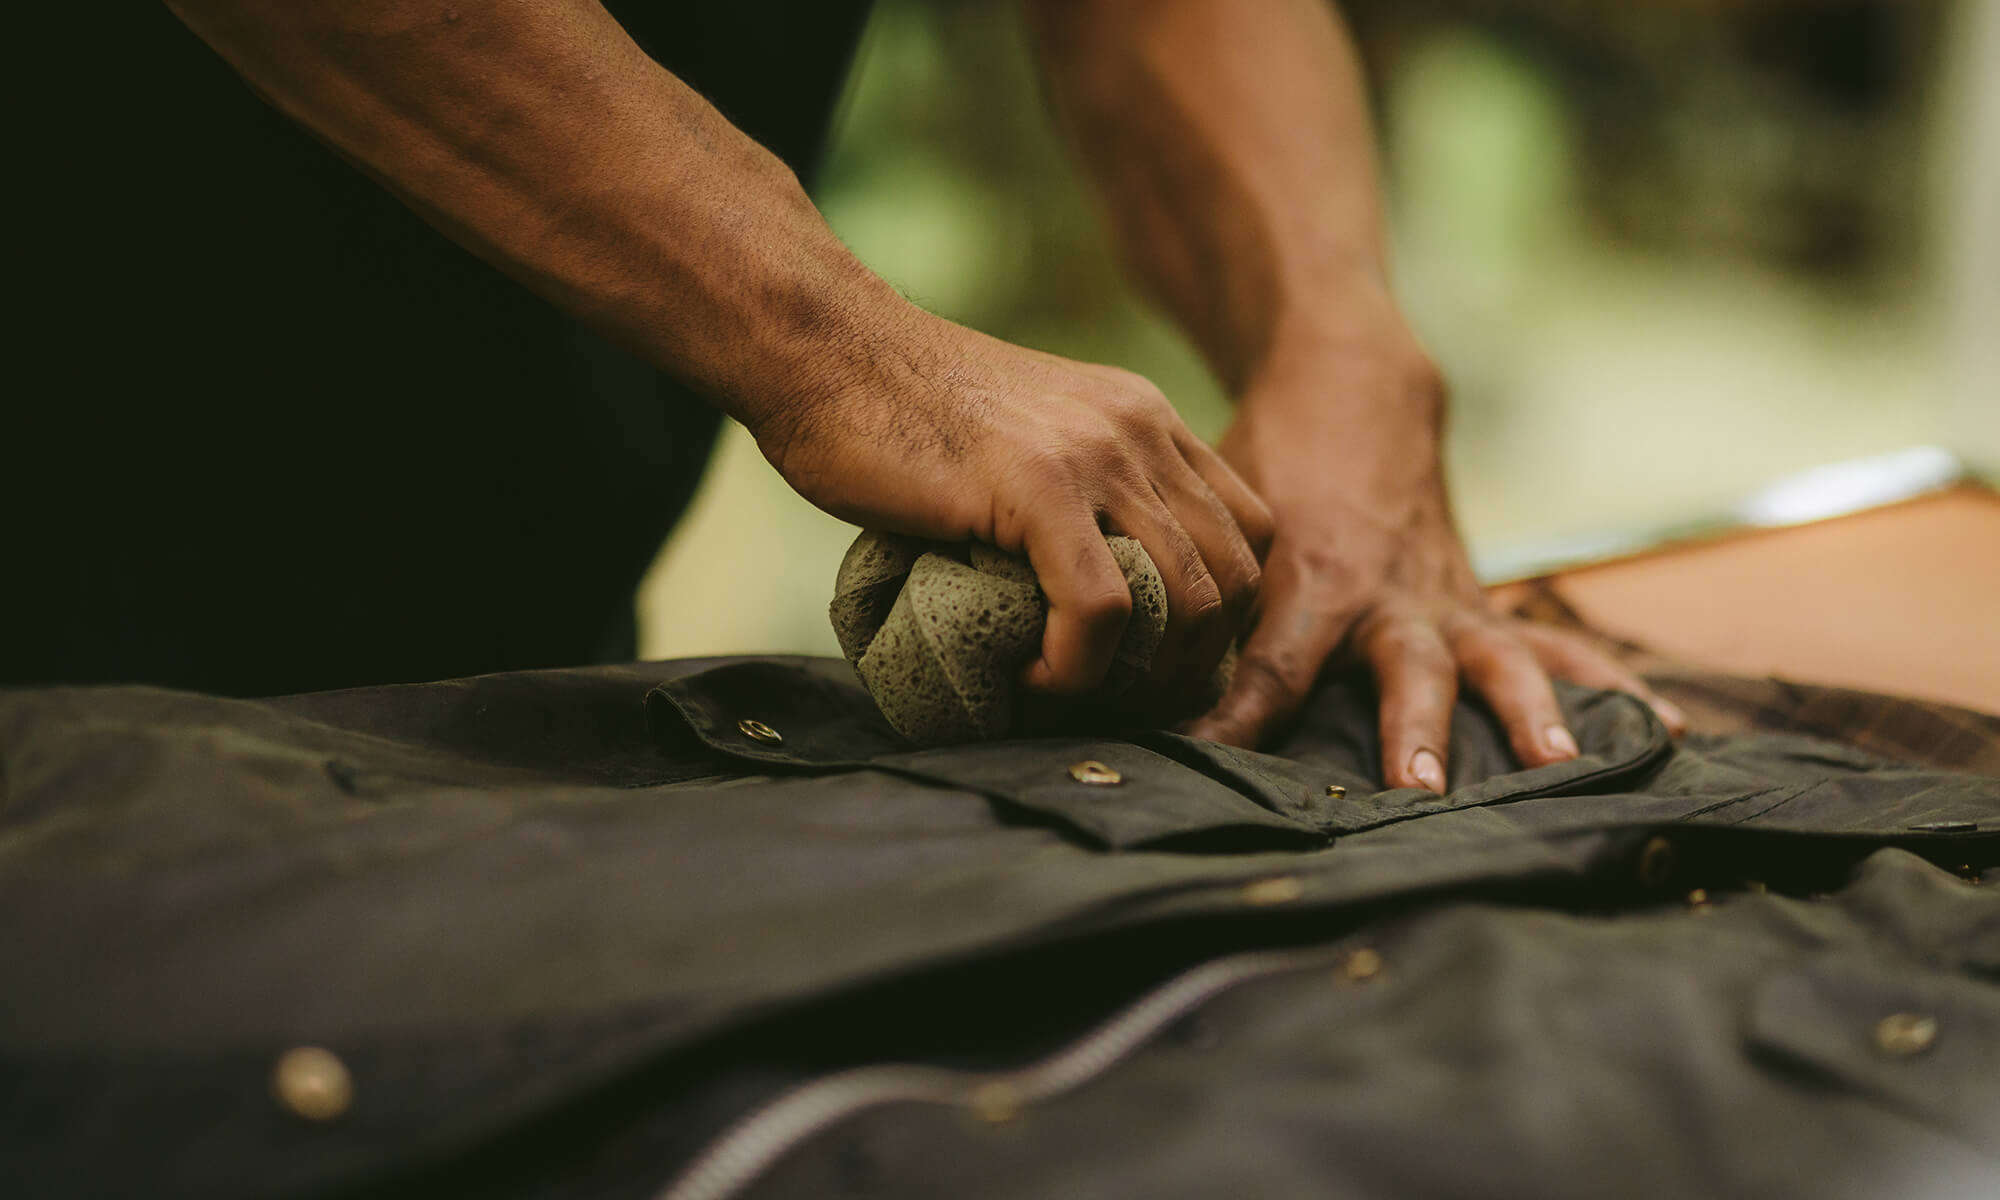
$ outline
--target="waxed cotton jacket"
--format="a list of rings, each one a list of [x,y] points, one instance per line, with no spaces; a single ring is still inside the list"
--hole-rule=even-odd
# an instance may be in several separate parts
[[[0,1175],[31,1196],[1207,1196],[2000,1196],[2000,892],[1980,880],[2000,850],[2000,780],[1937,764],[1995,761],[2000,721],[1774,684],[1738,732],[1671,739],[1643,704],[1620,694],[1561,689],[1581,758],[1520,771],[1492,719],[1470,703],[1455,712],[1447,795],[1379,786],[1371,693],[1362,679],[1328,679],[1281,744],[1259,754],[1154,731],[913,749],[887,728],[843,662],[771,657],[532,672],[250,701],[129,687],[12,690],[0,704]],[[1932,732],[1930,755],[1857,748],[1885,712]],[[1788,731],[1853,727],[1850,744]]]

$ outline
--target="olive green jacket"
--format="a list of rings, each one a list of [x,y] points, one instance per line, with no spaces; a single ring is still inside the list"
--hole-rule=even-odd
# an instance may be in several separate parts
[[[892,733],[840,661],[790,658],[648,663],[238,701],[142,687],[0,691],[0,1172],[26,1195],[981,1196],[2000,1195],[2000,891],[1973,882],[2000,852],[2000,781],[1777,730],[1672,741],[1645,706],[1623,695],[1565,689],[1560,697],[1585,753],[1574,762],[1520,771],[1484,710],[1457,710],[1448,794],[1381,788],[1367,684],[1329,679],[1271,753],[1250,753],[1159,731],[914,749]],[[2000,731],[1969,715],[1956,730],[1986,762]]]

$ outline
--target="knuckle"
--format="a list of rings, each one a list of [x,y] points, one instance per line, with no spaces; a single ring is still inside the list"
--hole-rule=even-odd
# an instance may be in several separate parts
[[[1211,601],[1199,600],[1190,603],[1178,621],[1179,643],[1184,651],[1199,660],[1204,668],[1211,666],[1222,654],[1233,631],[1226,619],[1226,611],[1219,598]]]
[[[1113,385],[1104,391],[1096,406],[1100,414],[1113,429],[1121,432],[1142,422],[1144,417],[1143,408],[1135,394],[1127,389]]]
[[[1036,489],[1061,493],[1073,492],[1076,475],[1072,456],[1056,445],[1041,442],[1024,450],[1016,457],[1013,466],[1020,478]]]
[[[1161,411],[1165,406],[1164,396],[1147,384],[1144,388],[1129,386],[1115,386],[1101,406],[1117,432],[1128,435],[1157,427],[1161,422]]]
[[[1301,577],[1326,585],[1338,586],[1352,576],[1352,570],[1340,554],[1328,543],[1316,540],[1296,543],[1287,551],[1291,564]]]
[[[1291,658],[1256,649],[1243,653],[1237,660],[1235,686],[1260,696],[1269,708],[1288,709],[1302,702],[1307,690]]]
[[[1370,645],[1379,661],[1404,664],[1420,669],[1447,669],[1451,664],[1448,654],[1440,647],[1434,633],[1422,622],[1408,618],[1395,618],[1383,622],[1370,633]]]
[[[1139,427],[1120,413],[1112,412],[1091,423],[1074,437],[1064,457],[1066,467],[1079,475],[1096,478],[1117,477],[1125,487],[1140,488],[1146,475],[1137,447],[1144,444]]]
[[[1434,428],[1442,428],[1448,415],[1450,392],[1449,384],[1440,367],[1421,346],[1413,344],[1404,353],[1399,371],[1408,400],[1431,419]]]
[[[1184,615],[1191,622],[1204,623],[1219,617],[1224,607],[1224,598],[1216,581],[1209,571],[1198,550],[1190,543],[1177,548],[1178,574],[1183,583],[1181,597]]]
[[[1133,607],[1131,595],[1120,578],[1114,587],[1099,583],[1078,599],[1075,609],[1080,619],[1090,628],[1099,629],[1121,624],[1129,617]]]
[[[1449,385],[1441,369],[1433,359],[1419,348],[1413,348],[1406,361],[1405,372],[1408,388],[1413,395],[1434,398],[1441,403],[1449,394]]]
[[[1408,771],[1407,765],[1413,752],[1421,748],[1434,748],[1448,741],[1449,724],[1435,719],[1428,710],[1412,706],[1406,702],[1393,708],[1385,703],[1380,715],[1382,742],[1386,752],[1395,763],[1399,777],[1412,782],[1418,782]]]
[[[1406,644],[1399,657],[1406,669],[1419,673],[1440,678],[1455,677],[1457,673],[1457,666],[1448,652],[1431,640],[1418,639]]]
[[[1167,403],[1164,393],[1153,381],[1141,374],[1122,368],[1112,367],[1107,370],[1107,378],[1133,398],[1155,411]]]
[[[1227,600],[1232,609],[1246,611],[1254,602],[1262,590],[1263,577],[1262,568],[1247,550],[1239,553],[1234,572],[1234,582]]]
[[[1246,622],[1255,605],[1262,588],[1262,572],[1253,560],[1244,561],[1239,557],[1218,578],[1221,594],[1221,609],[1233,628]]]
[[[1449,632],[1449,641],[1452,652],[1460,664],[1469,671],[1497,673],[1519,665],[1525,653],[1517,642],[1503,631],[1483,622],[1467,622]]]

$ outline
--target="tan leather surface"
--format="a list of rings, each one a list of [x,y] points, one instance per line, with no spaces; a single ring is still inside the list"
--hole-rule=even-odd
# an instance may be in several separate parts
[[[1679,661],[1741,675],[1766,675],[1928,698],[2000,714],[2000,494],[1973,485],[1907,503],[1788,529],[1754,532],[1562,573],[1549,580],[1558,596],[1597,629]]]

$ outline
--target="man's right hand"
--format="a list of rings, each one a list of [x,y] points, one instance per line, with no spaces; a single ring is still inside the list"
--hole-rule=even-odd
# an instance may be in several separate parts
[[[1207,674],[1243,623],[1258,588],[1257,554],[1270,535],[1270,516],[1218,456],[1189,433],[1154,387],[1135,376],[1016,348],[921,312],[864,268],[831,233],[790,170],[639,49],[596,0],[512,4],[470,0],[445,13],[418,0],[274,5],[253,0],[169,0],[172,9],[278,107],[375,175],[453,237],[555,303],[685,381],[749,427],[788,481],[819,507],[866,526],[944,539],[979,538],[1030,557],[1051,603],[1041,657],[1026,670],[1028,686],[1059,692],[1085,691],[1103,678],[1132,601],[1102,533],[1128,533],[1147,547],[1168,588],[1169,624],[1155,676],[1165,686]]]
[[[1133,536],[1146,548],[1167,586],[1169,618],[1151,680],[1171,692],[1193,692],[1248,623],[1272,529],[1270,512],[1214,450],[1192,435],[1156,386],[1129,372],[1023,349],[909,308],[886,316],[862,377],[792,382],[786,402],[747,422],[769,460],[799,494],[834,515],[867,527],[947,540],[978,539],[1029,557],[1051,606],[1040,657],[1023,673],[1027,687],[1060,694],[1087,691],[1103,679],[1131,609],[1128,587],[1104,540],[1107,532]]]

